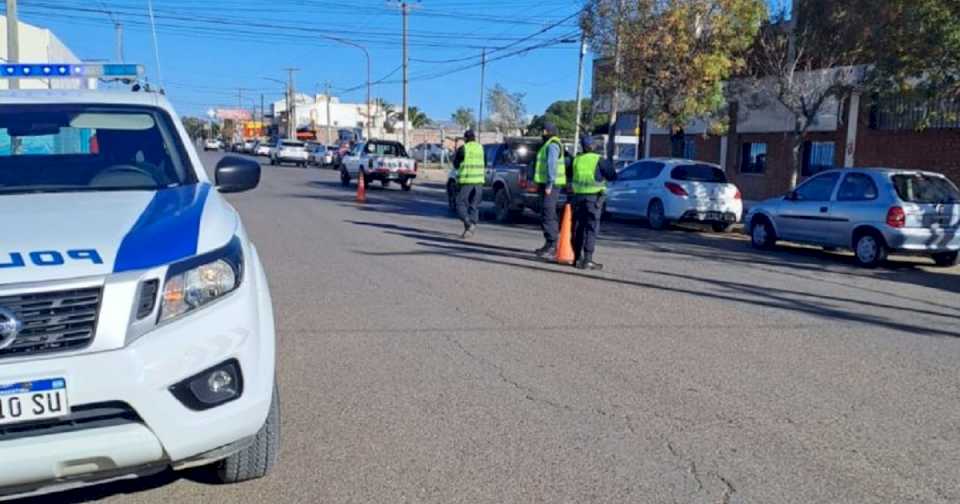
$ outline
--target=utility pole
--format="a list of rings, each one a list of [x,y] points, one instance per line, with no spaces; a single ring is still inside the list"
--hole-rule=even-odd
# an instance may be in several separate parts
[[[408,19],[409,13],[412,8],[411,1],[403,0],[399,0],[402,16],[402,62],[403,74],[402,81],[403,85],[402,110],[403,127],[402,132],[402,144],[407,147],[408,132],[409,112],[408,91],[409,75],[408,42],[407,38],[408,30]],[[418,3],[421,0],[414,0]]]
[[[260,125],[261,133],[264,128],[265,122],[264,94],[262,92],[260,95]]]
[[[479,136],[482,130],[483,108],[484,104],[485,84],[485,66],[486,62],[485,55],[486,51],[484,47],[482,51],[481,60],[481,68],[480,91],[480,103],[478,112],[477,131],[478,139],[479,141]]]
[[[332,135],[331,124],[331,84],[329,81],[325,81],[326,114],[326,144],[330,146]]]
[[[7,62],[12,64],[19,63],[19,26],[17,10],[17,0],[6,0],[7,56]],[[11,79],[7,81],[10,89],[19,89],[19,83],[18,79]]]
[[[123,37],[123,25],[119,21],[115,21],[116,43],[116,58],[117,62],[122,63],[124,62]]]
[[[287,102],[288,126],[288,139],[295,140],[297,131],[296,120],[295,88],[293,74],[300,69],[296,68],[288,68],[284,70],[288,71],[288,93]]]
[[[612,94],[612,99],[610,116],[608,126],[608,134],[607,159],[612,162],[616,153],[616,126],[618,118],[619,108],[622,65],[621,59],[622,46],[621,41],[622,17],[626,8],[625,0],[619,0],[616,16],[614,62],[614,86]]]
[[[574,157],[578,154],[580,143],[579,139],[580,135],[582,111],[582,87],[584,64],[584,60],[586,52],[586,41],[585,34],[581,33],[580,49],[579,54],[578,72],[576,96],[576,105],[575,130],[573,152]]]

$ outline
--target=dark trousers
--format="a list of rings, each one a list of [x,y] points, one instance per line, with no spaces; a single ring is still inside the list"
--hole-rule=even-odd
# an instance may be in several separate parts
[[[557,204],[559,199],[560,191],[556,186],[551,191],[550,196],[546,195],[543,187],[540,188],[541,204],[541,225],[546,245],[551,247],[556,246],[559,236],[559,225],[557,209]]]
[[[578,195],[574,197],[574,241],[573,246],[576,259],[584,258],[588,260],[592,260],[600,224],[604,198],[602,194],[594,195]]]
[[[480,205],[482,198],[482,185],[469,184],[471,185],[460,185],[456,203],[458,216],[464,224],[465,229],[479,223],[479,215]]]

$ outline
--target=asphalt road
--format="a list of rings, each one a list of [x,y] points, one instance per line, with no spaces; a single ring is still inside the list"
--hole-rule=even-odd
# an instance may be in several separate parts
[[[266,167],[260,189],[230,197],[242,215],[268,270],[277,315],[283,420],[283,460],[268,479],[231,487],[211,486],[196,474],[170,474],[55,496],[54,502],[126,502],[521,503],[916,503],[960,502],[960,304],[958,271],[923,266],[923,261],[900,260],[875,272],[856,268],[850,256],[796,247],[758,254],[741,237],[684,230],[655,233],[639,223],[606,223],[597,257],[607,268],[598,274],[532,261],[530,252],[542,242],[533,217],[511,227],[484,223],[474,241],[457,240],[462,225],[448,216],[440,187],[418,187],[411,194],[371,187],[367,204],[359,206],[330,170]]]

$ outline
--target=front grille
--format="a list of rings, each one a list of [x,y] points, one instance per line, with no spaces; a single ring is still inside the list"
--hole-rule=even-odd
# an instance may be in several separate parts
[[[102,288],[92,288],[36,293],[0,297],[0,306],[12,310],[23,325],[22,329],[11,346],[0,350],[0,358],[66,351],[85,347],[92,342],[95,333],[102,293]]]
[[[56,419],[0,426],[0,442],[31,437],[42,436],[135,423],[143,423],[142,419],[132,407],[122,402],[106,402],[72,407],[69,415]]]

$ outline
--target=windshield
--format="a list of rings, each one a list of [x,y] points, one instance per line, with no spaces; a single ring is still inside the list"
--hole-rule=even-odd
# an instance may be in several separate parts
[[[127,190],[153,190],[196,182],[183,147],[178,141],[168,116],[153,108],[116,106],[10,105],[0,107],[0,193]]]
[[[671,173],[671,179],[682,181],[720,183],[726,183],[727,181],[725,174],[721,169],[710,165],[702,164],[694,165],[681,165],[674,168]]]
[[[383,156],[389,156],[406,157],[406,153],[399,143],[370,143],[365,147],[368,154]]]
[[[900,199],[907,202],[925,204],[960,203],[960,193],[957,189],[948,179],[938,176],[919,174],[905,174],[892,176],[893,184]]]

